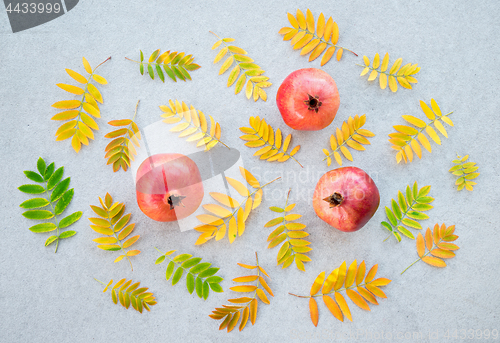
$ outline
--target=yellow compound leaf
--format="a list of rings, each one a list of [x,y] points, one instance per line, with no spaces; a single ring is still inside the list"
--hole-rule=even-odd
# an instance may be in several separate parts
[[[64,84],[60,83],[55,85],[59,86],[58,87],[70,93],[77,95],[82,95],[85,91],[85,90],[79,87],[67,84]]]
[[[348,289],[347,291],[346,289],[346,294],[351,300],[351,301],[359,307],[365,310],[370,311],[371,311],[368,304],[367,303],[362,297],[361,295],[354,291],[350,289]]]
[[[352,317],[350,311],[350,310],[344,298],[340,293],[336,292],[335,293],[335,299],[339,306],[344,316],[351,321],[352,321]]]
[[[305,30],[306,28],[306,19],[303,13],[298,9],[297,8],[296,17],[297,21],[299,25],[300,29]]]

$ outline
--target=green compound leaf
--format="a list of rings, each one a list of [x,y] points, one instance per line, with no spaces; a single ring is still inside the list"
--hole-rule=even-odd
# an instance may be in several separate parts
[[[51,211],[45,210],[28,210],[23,213],[23,216],[29,219],[39,220],[48,219],[52,218],[54,215]]]
[[[187,55],[183,52],[171,52],[169,50],[160,54],[161,50],[157,48],[150,56],[147,62],[144,62],[144,56],[142,51],[140,49],[140,60],[139,62],[127,59],[134,62],[139,63],[139,70],[142,76],[143,75],[146,67],[147,69],[149,77],[154,80],[155,76],[158,75],[158,78],[163,82],[165,82],[165,75],[163,69],[169,78],[176,82],[178,78],[184,81],[192,79],[188,71],[194,71],[201,67],[197,64],[193,63],[194,59],[193,55]]]
[[[385,206],[386,215],[389,221],[390,222],[384,221],[380,223],[384,228],[390,231],[398,241],[401,241],[401,234],[411,239],[415,239],[415,237],[409,229],[414,229],[421,230],[423,226],[418,222],[430,218],[427,214],[422,212],[428,211],[434,207],[429,204],[435,200],[428,195],[432,186],[425,186],[420,189],[419,190],[417,182],[414,182],[413,186],[408,185],[406,188],[406,198],[402,191],[398,191],[397,201],[394,199],[391,200],[391,208]]]
[[[220,268],[210,268],[211,263],[205,262],[201,262],[202,258],[194,257],[190,254],[180,254],[172,257],[170,256],[175,250],[163,254],[157,259],[155,264],[159,264],[167,260],[169,260],[166,271],[166,280],[172,279],[172,286],[178,283],[184,274],[186,274],[186,286],[189,293],[192,294],[196,289],[196,294],[201,298],[206,300],[209,294],[210,289],[216,292],[223,292],[222,287],[217,284],[224,280],[222,277],[214,275]]]

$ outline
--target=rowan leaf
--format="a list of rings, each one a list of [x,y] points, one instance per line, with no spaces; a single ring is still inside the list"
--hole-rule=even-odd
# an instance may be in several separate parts
[[[338,151],[342,152],[343,156],[352,162],[352,156],[346,146],[348,146],[353,149],[361,151],[365,149],[362,144],[371,144],[366,137],[371,137],[375,135],[370,131],[362,128],[366,120],[366,115],[364,114],[361,116],[357,115],[353,118],[352,116],[340,126],[343,129],[337,128],[336,135],[332,134],[330,137],[329,144],[331,151],[327,149],[323,149],[325,156],[323,159],[327,161],[328,167],[331,163],[332,159],[332,155],[336,162],[341,166],[342,164],[342,158]],[[357,126],[353,125],[358,122]]]
[[[208,125],[205,114],[192,106],[188,106],[183,102],[169,100],[169,105],[163,105],[159,107],[163,113],[161,116],[164,123],[169,124],[179,123],[169,131],[176,132],[180,132],[179,137],[188,137],[186,141],[197,141],[197,147],[203,147],[207,152],[219,143],[227,147],[220,139],[221,135],[220,125],[209,114],[210,128]]]
[[[122,279],[115,284],[111,290],[112,298],[113,302],[116,304],[119,302],[124,307],[128,309],[131,305],[133,309],[141,313],[145,309],[150,312],[150,306],[153,306],[157,303],[154,296],[152,292],[148,292],[148,288],[144,287],[139,288],[140,282],[132,284],[132,280]],[[103,292],[106,292],[113,282],[112,279],[105,288]]]
[[[65,210],[73,199],[74,189],[68,189],[70,181],[69,177],[62,180],[65,167],[61,167],[55,170],[55,164],[51,162],[48,166],[44,159],[40,157],[37,161],[37,167],[38,173],[34,171],[24,171],[24,175],[29,179],[40,184],[27,184],[17,187],[22,192],[28,194],[42,194],[47,193],[43,196],[36,197],[23,201],[19,206],[26,210],[22,214],[25,218],[33,220],[46,220],[51,219],[51,221],[38,224],[31,226],[29,230],[36,233],[42,233],[57,230],[57,234],[49,237],[45,242],[45,247],[57,241],[55,252],[57,251],[59,239],[69,238],[77,233],[73,231],[59,232],[63,229],[73,224],[81,218],[82,212],[75,212],[63,218],[58,218]]]
[[[397,59],[389,71],[387,72],[389,61],[389,53],[385,54],[381,65],[380,63],[380,57],[377,52],[370,67],[370,59],[366,56],[363,55],[364,65],[358,65],[364,68],[360,76],[364,76],[371,70],[367,81],[374,81],[379,76],[379,84],[381,89],[385,89],[388,83],[392,92],[396,92],[398,88],[397,83],[399,83],[402,87],[410,89],[412,88],[411,83],[416,83],[418,82],[413,75],[417,73],[420,69],[417,65],[409,63],[400,69],[402,58]]]
[[[260,81],[251,78],[247,80],[247,76],[253,76],[262,75],[264,72],[259,65],[255,64],[253,59],[247,56],[247,52],[245,50],[233,45],[225,44],[235,40],[231,38],[227,38],[221,39],[215,34],[212,32],[218,39],[218,40],[211,49],[213,50],[221,47],[214,60],[214,64],[222,60],[222,58],[229,54],[229,55],[224,61],[219,71],[219,76],[225,72],[236,62],[236,64],[229,74],[227,83],[227,87],[232,86],[236,81],[235,90],[235,94],[240,93],[246,83],[245,94],[248,99],[252,98],[256,102],[259,98],[265,101],[267,100],[267,94],[263,88],[271,86],[271,82],[266,81],[270,78],[266,77]],[[239,76],[238,76],[242,70],[245,72]]]
[[[352,321],[351,312],[345,298],[342,294],[343,290],[350,300],[355,304],[361,308],[370,311],[367,301],[375,305],[379,305],[374,295],[381,297],[386,297],[384,293],[379,287],[385,286],[392,281],[385,278],[380,278],[374,279],[377,269],[375,264],[365,276],[365,264],[363,260],[359,265],[354,260],[347,269],[344,261],[340,267],[335,269],[325,278],[325,272],[321,272],[316,278],[311,288],[309,295],[305,296],[288,293],[294,296],[302,298],[310,298],[309,302],[311,318],[316,327],[319,318],[317,302],[313,299],[317,296],[322,296],[323,302],[329,310],[338,320],[343,321],[344,316]],[[356,284],[357,293],[353,288],[354,280]]]
[[[309,61],[313,61],[317,58],[326,50],[321,61],[321,66],[327,63],[331,58],[338,47],[336,59],[341,60],[343,50],[346,50],[357,56],[353,51],[337,45],[339,37],[339,31],[337,23],[333,21],[331,16],[325,23],[325,17],[322,12],[318,18],[316,28],[314,17],[311,11],[307,8],[306,16],[298,9],[296,16],[287,12],[288,19],[293,28],[283,27],[278,33],[284,35],[283,40],[291,40],[292,49],[301,49],[300,55],[305,55],[310,54]]]
[[[261,148],[253,156],[260,156],[260,159],[266,160],[270,162],[276,161],[283,162],[291,158],[301,165],[293,156],[299,151],[300,145],[295,146],[290,152],[287,152],[292,137],[291,134],[287,136],[282,145],[282,133],[279,128],[275,130],[272,126],[266,123],[265,119],[262,119],[258,116],[249,118],[250,126],[248,127],[240,127],[240,131],[246,134],[240,136],[240,139],[247,141],[246,146],[253,148],[257,147]]]
[[[255,191],[251,192],[243,183],[227,176],[226,180],[231,187],[244,198],[241,202],[226,194],[211,191],[210,195],[220,204],[206,204],[201,207],[212,214],[198,214],[197,219],[203,224],[194,229],[201,233],[195,244],[198,245],[204,244],[213,238],[217,241],[222,239],[226,234],[226,230],[228,230],[228,238],[230,243],[233,243],[237,236],[241,236],[245,230],[245,222],[252,210],[258,207],[262,200],[263,191],[262,188],[268,184],[275,181],[274,180],[262,186],[260,182],[247,170],[240,166],[240,172],[243,178]]]
[[[397,164],[403,160],[407,163],[413,161],[413,151],[420,159],[422,156],[421,144],[430,153],[432,149],[426,134],[435,142],[440,145],[441,140],[438,134],[430,125],[434,125],[443,136],[447,137],[447,133],[439,119],[448,124],[453,124],[448,117],[452,112],[442,115],[441,111],[434,99],[431,99],[431,105],[438,114],[434,113],[429,106],[420,100],[420,105],[426,116],[431,121],[427,123],[419,118],[409,115],[403,115],[403,119],[415,127],[403,125],[395,125],[394,128],[397,132],[389,134],[389,141],[394,145],[391,147],[397,151],[396,158]]]
[[[57,84],[58,87],[74,95],[79,96],[79,100],[65,100],[54,103],[52,107],[65,110],[53,116],[50,120],[64,121],[71,120],[62,124],[56,132],[56,141],[61,141],[71,138],[71,145],[77,154],[80,150],[82,144],[88,145],[88,138],[93,139],[94,136],[92,130],[99,130],[98,124],[83,111],[85,111],[96,118],[100,117],[100,113],[98,105],[96,101],[103,103],[103,99],[101,94],[97,87],[92,83],[92,80],[100,84],[105,84],[108,82],[101,76],[94,74],[97,69],[103,64],[111,58],[108,58],[93,70],[87,60],[83,56],[83,64],[85,69],[90,75],[88,79],[73,70],[66,69],[66,72],[76,81],[86,86],[84,88],[62,83]]]
[[[408,270],[412,265],[421,260],[430,265],[441,268],[446,267],[447,265],[443,258],[448,259],[455,257],[453,250],[457,250],[460,248],[455,244],[449,243],[447,242],[456,240],[459,236],[454,235],[455,226],[453,225],[447,227],[444,223],[440,225],[435,223],[433,230],[429,228],[426,231],[425,238],[420,232],[418,235],[416,240],[417,244],[416,248],[419,259],[406,268],[401,274]]]
[[[135,157],[137,154],[136,148],[140,147],[139,141],[141,138],[140,132],[134,120],[126,119],[120,120],[113,120],[107,123],[114,127],[123,127],[123,128],[109,132],[105,137],[113,140],[105,147],[105,156],[108,160],[107,164],[112,166],[115,173],[121,168],[126,172],[131,161],[134,161]],[[136,115],[139,102],[138,100],[135,110],[134,119]]]
[[[209,316],[213,319],[218,320],[224,319],[223,320],[219,327],[220,330],[226,328],[229,333],[237,324],[241,317],[239,329],[240,331],[245,327],[248,320],[254,325],[256,321],[258,302],[259,298],[265,305],[270,303],[269,299],[264,290],[268,292],[269,295],[273,296],[273,294],[267,283],[263,277],[259,275],[261,272],[268,277],[269,277],[259,264],[258,258],[256,252],[256,265],[254,266],[239,263],[237,264],[247,269],[256,269],[258,274],[239,277],[232,280],[235,282],[251,282],[256,281],[255,285],[232,286],[230,289],[237,292],[249,292],[253,293],[253,297],[244,296],[227,300],[234,305],[221,305],[223,307],[215,308]]]

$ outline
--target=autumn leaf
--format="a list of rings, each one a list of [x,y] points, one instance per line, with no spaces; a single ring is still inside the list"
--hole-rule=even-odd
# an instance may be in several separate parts
[[[433,152],[427,135],[437,144],[441,146],[441,140],[434,128],[436,128],[444,137],[448,137],[447,132],[442,123],[443,122],[450,126],[455,126],[448,116],[453,113],[453,111],[443,115],[435,100],[431,98],[431,108],[424,102],[420,100],[420,105],[423,112],[430,121],[426,123],[425,121],[411,115],[402,115],[403,119],[413,126],[403,125],[394,125],[396,132],[389,134],[389,141],[392,145],[392,148],[397,151],[396,158],[397,164],[403,159],[405,163],[413,161],[414,152],[420,159],[422,156],[422,146],[429,152]]]
[[[348,51],[357,56],[357,54],[346,48],[338,45],[339,35],[339,28],[336,22],[331,17],[326,20],[324,14],[320,12],[316,24],[312,13],[308,8],[305,16],[301,10],[297,9],[296,16],[287,12],[289,22],[292,27],[284,27],[280,29],[279,34],[283,35],[283,41],[290,41],[294,50],[301,49],[300,55],[305,55],[309,54],[309,61],[313,61],[322,54],[321,66],[325,65],[334,55],[338,62],[342,58],[344,50]]]
[[[282,265],[282,269],[289,267],[294,261],[298,269],[305,272],[304,262],[311,262],[310,256],[304,255],[313,249],[309,247],[310,242],[304,239],[304,238],[310,235],[304,229],[307,225],[296,222],[295,221],[303,217],[299,214],[290,213],[296,204],[288,204],[290,189],[288,193],[284,208],[276,207],[270,207],[271,211],[282,214],[281,216],[270,220],[263,226],[268,227],[273,227],[277,226],[269,235],[267,240],[269,243],[267,248],[273,248],[281,244],[277,257],[277,264]]]
[[[56,132],[56,141],[61,141],[71,138],[71,144],[74,150],[78,153],[82,145],[88,145],[90,140],[94,140],[94,135],[93,130],[99,130],[98,125],[94,118],[100,118],[100,111],[98,103],[103,103],[102,95],[92,81],[102,85],[107,84],[107,80],[103,77],[95,73],[97,69],[111,58],[110,57],[100,64],[94,69],[91,68],[89,62],[83,57],[84,70],[90,75],[86,77],[70,69],[65,69],[69,76],[79,83],[84,84],[84,88],[67,84],[57,84],[58,87],[74,95],[82,97],[78,100],[63,100],[52,104],[52,107],[65,111],[60,112],[52,117],[51,120],[62,121],[67,121],[60,126]]]
[[[201,214],[196,217],[202,224],[193,229],[201,233],[195,245],[200,245],[205,243],[214,238],[217,242],[226,236],[231,244],[236,238],[244,233],[246,227],[245,223],[252,210],[260,206],[262,200],[264,187],[278,179],[273,180],[261,186],[260,182],[247,170],[240,166],[240,172],[243,178],[254,190],[251,192],[242,182],[226,176],[226,180],[231,188],[244,198],[240,202],[228,195],[216,192],[211,192],[210,195],[219,204],[207,204],[202,207],[211,214]]]
[[[124,203],[115,202],[108,192],[104,198],[99,197],[100,206],[90,205],[91,209],[100,217],[89,217],[89,221],[93,224],[89,225],[94,231],[104,236],[92,240],[98,244],[97,247],[106,251],[118,251],[122,253],[113,262],[118,262],[125,258],[129,261],[132,271],[133,267],[130,257],[140,254],[141,250],[128,250],[140,237],[140,235],[130,236],[135,228],[135,223],[129,223],[131,214],[124,215],[125,207]]]
[[[392,281],[386,278],[375,278],[378,267],[378,265],[374,265],[366,274],[366,268],[364,260],[358,265],[356,259],[348,267],[345,261],[328,275],[323,271],[316,277],[311,287],[310,294],[306,296],[289,293],[291,295],[301,298],[309,298],[309,310],[312,323],[317,327],[319,319],[319,310],[316,298],[321,298],[327,308],[335,318],[343,322],[345,317],[352,322],[352,317],[350,309],[345,297],[342,292],[357,306],[367,311],[371,310],[369,304],[378,305],[377,297],[382,298],[386,298],[385,294],[380,288],[388,284]]]
[[[465,189],[472,191],[474,186],[478,183],[470,181],[476,178],[481,174],[477,170],[478,168],[475,162],[467,162],[469,155],[461,156],[457,155],[457,159],[451,161],[456,165],[450,168],[449,172],[458,177],[455,183],[458,191]]]
[[[336,129],[336,136],[332,134],[329,141],[331,150],[323,149],[325,156],[323,160],[327,160],[327,166],[330,166],[332,161],[332,155],[338,165],[342,166],[342,155],[350,161],[354,161],[351,154],[347,147],[349,147],[355,150],[362,151],[366,149],[363,145],[371,144],[366,137],[371,137],[376,136],[370,131],[362,128],[366,120],[366,116],[364,113],[361,117],[357,115],[353,118],[350,116],[348,120],[344,122],[341,127]]]
[[[440,225],[436,223],[433,229],[427,228],[425,236],[419,233],[416,240],[416,248],[419,259],[414,262],[401,273],[402,274],[417,262],[421,260],[426,263],[435,267],[442,268],[448,266],[444,260],[445,259],[450,259],[456,256],[455,255],[454,251],[459,249],[458,245],[451,243],[460,238],[454,234],[455,230],[455,224],[447,227],[444,223]]]
[[[110,280],[103,291],[106,292],[109,288],[111,291],[112,300],[115,304],[119,303],[128,310],[132,305],[132,308],[141,313],[145,310],[150,311],[150,306],[156,305],[156,301],[153,293],[149,292],[147,287],[140,287],[140,282],[133,283],[132,280],[122,279],[112,286],[114,280]],[[96,279],[100,283],[104,284],[104,283]]]
[[[279,162],[284,162],[291,158],[303,167],[294,157],[296,153],[300,150],[300,144],[291,149],[290,143],[292,138],[291,133],[283,139],[283,134],[279,128],[275,130],[271,125],[267,124],[264,118],[262,119],[258,116],[254,117],[250,117],[249,121],[250,127],[240,127],[240,131],[245,134],[239,137],[244,141],[246,141],[245,146],[252,148],[259,148],[254,154],[254,156],[259,156],[260,159],[270,162],[276,161]]]
[[[230,288],[233,291],[240,293],[254,293],[248,295],[227,300],[233,305],[222,305],[222,307],[215,309],[209,317],[216,320],[222,320],[218,330],[227,329],[227,332],[232,331],[240,321],[239,332],[245,327],[249,319],[253,326],[256,320],[258,304],[258,300],[266,304],[270,304],[268,295],[274,298],[274,295],[266,280],[260,273],[269,278],[268,274],[259,264],[257,253],[256,253],[256,266],[238,264],[247,269],[255,269],[257,274],[244,276],[233,279],[234,282],[241,283],[255,282],[254,285],[247,284],[235,286]]]

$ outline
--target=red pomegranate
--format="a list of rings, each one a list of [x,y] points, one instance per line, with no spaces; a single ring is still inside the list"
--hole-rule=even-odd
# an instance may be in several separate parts
[[[288,75],[279,87],[276,99],[279,110],[286,124],[293,129],[298,130],[320,130],[328,126],[332,122],[336,115],[339,105],[339,95],[335,81],[329,74],[322,70],[313,68],[306,68],[297,70]]]
[[[313,206],[316,213],[321,219],[330,225],[341,231],[348,232],[356,231],[362,228],[371,218],[378,208],[380,200],[379,191],[371,177],[361,169],[356,167],[344,167],[332,170],[324,174],[317,183],[313,197]]]
[[[203,185],[199,170],[195,162],[185,155],[174,153],[161,154],[153,155],[143,161],[137,171],[136,184],[136,192],[138,205],[142,212],[152,219],[161,222],[175,221],[186,217],[193,213],[200,205],[204,195]]]

